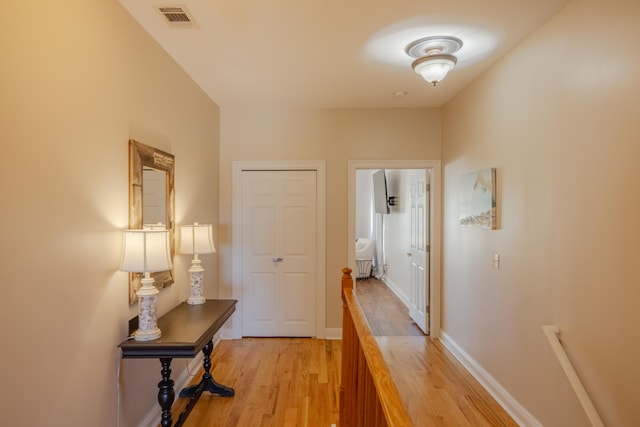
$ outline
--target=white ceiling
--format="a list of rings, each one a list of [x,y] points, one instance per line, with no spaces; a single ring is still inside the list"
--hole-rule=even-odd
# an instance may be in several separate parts
[[[176,2],[149,0],[120,0],[127,10],[221,108],[257,106],[262,107],[353,108],[437,107],[445,103],[498,59],[557,12],[569,0],[236,0],[180,0]],[[458,53],[458,65],[437,87],[430,86],[409,68],[413,59],[404,53],[405,46],[414,39],[434,35],[451,35],[463,39],[464,45]],[[158,11],[157,6],[179,5],[186,8],[196,23],[194,27],[172,27]],[[403,96],[393,96],[397,92],[407,93]]]

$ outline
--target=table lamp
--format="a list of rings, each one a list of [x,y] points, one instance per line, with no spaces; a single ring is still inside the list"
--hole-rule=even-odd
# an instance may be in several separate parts
[[[190,285],[191,293],[186,303],[194,305],[205,303],[205,298],[203,292],[203,274],[204,270],[198,255],[203,254],[214,253],[215,249],[212,236],[212,224],[198,224],[197,222],[192,225],[181,225],[180,248],[180,252],[184,254],[194,254],[192,264],[189,270],[190,276]]]
[[[124,230],[123,253],[120,270],[128,272],[145,273],[141,281],[141,286],[137,293],[139,305],[139,329],[135,332],[134,339],[138,341],[148,341],[157,339],[161,336],[161,332],[157,325],[157,317],[156,313],[158,289],[154,285],[154,279],[150,276],[151,272],[171,270],[171,257],[168,230]]]

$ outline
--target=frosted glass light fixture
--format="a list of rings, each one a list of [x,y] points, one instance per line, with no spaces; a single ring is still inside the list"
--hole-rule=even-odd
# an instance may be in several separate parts
[[[193,305],[202,304],[206,301],[203,290],[203,274],[204,270],[199,259],[199,254],[215,253],[215,247],[213,241],[211,224],[198,224],[197,222],[192,225],[181,225],[180,241],[180,252],[186,254],[194,254],[192,264],[189,270],[190,276],[190,296],[186,302]]]
[[[420,74],[425,80],[435,86],[439,82],[445,78],[448,72],[454,68],[457,62],[457,58],[453,54],[461,48],[463,43],[460,39],[449,36],[432,36],[420,39],[411,43],[405,48],[405,52],[411,57],[416,58],[412,63],[412,67],[416,73]]]
[[[157,325],[157,317],[156,313],[158,289],[153,285],[154,279],[150,276],[151,272],[171,270],[171,257],[168,230],[144,230],[125,230],[123,238],[123,253],[120,267],[120,271],[144,273],[144,277],[141,280],[141,287],[137,292],[139,308],[139,329],[135,332],[134,339],[138,341],[148,341],[157,339],[161,336],[161,332]]]

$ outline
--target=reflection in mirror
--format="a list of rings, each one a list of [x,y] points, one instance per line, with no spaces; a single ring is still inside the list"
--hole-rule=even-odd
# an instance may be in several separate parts
[[[169,234],[172,260],[175,252],[174,233],[174,160],[173,155],[130,139],[129,144],[129,200],[130,204],[129,223],[129,229],[154,228],[161,226],[169,230]],[[173,271],[169,270],[152,274],[155,286],[160,289],[173,283]],[[137,301],[136,292],[139,288],[143,273],[130,273],[129,288],[129,300],[131,304]]]
[[[143,167],[143,203],[142,210],[143,224],[167,224],[166,207],[166,172],[148,167]]]

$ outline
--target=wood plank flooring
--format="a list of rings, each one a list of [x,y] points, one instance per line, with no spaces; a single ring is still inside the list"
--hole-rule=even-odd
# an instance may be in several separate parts
[[[495,400],[441,343],[428,337],[406,336],[375,337],[403,401],[407,404],[407,408],[414,426],[496,427],[517,427],[517,424]]]
[[[338,422],[341,357],[341,341],[300,338],[245,338],[219,342],[212,354],[212,373],[215,380],[236,390],[236,395],[229,399],[204,392],[183,427],[329,427]],[[406,402],[415,427],[433,426],[517,426],[508,415],[439,341],[426,337],[410,319],[405,305],[380,281],[371,279],[356,281],[356,294],[400,392]],[[186,404],[187,399],[177,398],[173,408],[174,423]],[[191,383],[197,383],[203,374],[201,368]]]
[[[354,291],[359,303],[362,308],[374,336],[425,336],[419,328],[410,318],[408,308],[389,288],[384,282],[374,278],[356,280]]]
[[[245,338],[241,340],[228,340],[220,342],[212,353],[212,375],[217,382],[235,388],[235,397],[221,397],[204,392],[183,427],[299,427],[327,427],[338,423],[341,352],[341,340],[321,340],[305,338]],[[186,405],[188,399],[178,399],[172,410],[175,421]],[[192,383],[197,383],[202,374],[201,369]]]

